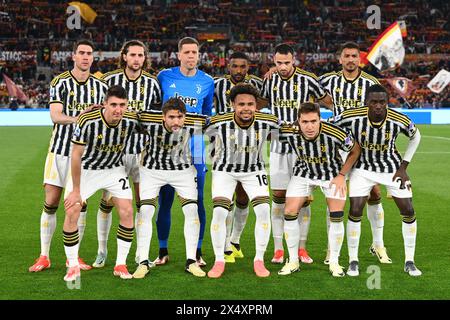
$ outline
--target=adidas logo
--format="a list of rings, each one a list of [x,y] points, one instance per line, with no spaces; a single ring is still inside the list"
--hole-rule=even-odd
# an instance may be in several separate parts
[[[170,88],[176,88],[176,86],[174,82],[171,86],[170,84]]]

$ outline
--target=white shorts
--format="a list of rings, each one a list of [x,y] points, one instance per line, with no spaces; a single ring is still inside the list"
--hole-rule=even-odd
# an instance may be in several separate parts
[[[122,159],[124,164],[127,175],[131,178],[133,183],[138,183],[140,182],[139,175],[139,169],[141,158],[141,154],[124,154]]]
[[[241,182],[242,186],[247,194],[250,200],[254,199],[258,197],[269,196],[268,179],[266,171],[264,170],[253,172],[236,173],[232,172],[216,171],[213,170],[212,175],[212,198],[224,197],[232,201],[233,196],[238,181]]]
[[[70,167],[71,169],[70,157],[56,154],[48,152],[45,164],[43,184],[48,184],[64,188],[66,184],[70,178]]]
[[[158,197],[161,187],[167,184],[172,186],[181,198],[192,200],[197,200],[198,195],[196,178],[197,180],[197,173],[194,166],[184,170],[153,170],[140,166],[139,170],[140,178],[140,199],[145,200],[152,199]]]
[[[270,188],[273,190],[287,190],[288,185],[290,180],[292,176],[293,168],[297,158],[296,154],[292,153],[282,154],[271,152],[270,155]]]
[[[410,188],[400,189],[400,182],[393,182],[392,179],[395,173],[378,173],[360,169],[353,169],[350,174],[349,185],[349,197],[364,197],[369,196],[370,192],[374,186],[378,184],[386,186],[387,192],[394,197],[399,198],[412,198],[412,191]]]
[[[335,194],[336,188],[335,184],[330,187],[330,180],[320,180],[304,178],[299,176],[292,176],[287,189],[286,197],[307,197],[311,196],[313,191],[314,191],[315,187],[320,187],[325,197],[331,199],[346,200],[346,196],[340,196],[339,192]]]
[[[123,166],[110,169],[94,170],[87,170],[83,169],[81,170],[80,185],[80,189],[81,197],[84,202],[95,193],[99,190],[104,190],[112,197],[123,199],[133,199],[132,190],[129,183],[128,177]],[[73,189],[72,179],[70,179],[67,184],[66,188],[65,199]]]

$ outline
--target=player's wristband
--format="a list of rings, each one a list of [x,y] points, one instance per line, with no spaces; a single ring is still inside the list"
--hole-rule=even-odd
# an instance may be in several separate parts
[[[339,172],[339,175],[341,175],[345,177],[346,175],[341,172]]]

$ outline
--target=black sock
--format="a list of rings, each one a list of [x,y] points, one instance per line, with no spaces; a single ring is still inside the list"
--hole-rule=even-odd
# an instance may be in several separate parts
[[[160,248],[159,251],[159,258],[163,258],[164,256],[168,255],[168,248]]]
[[[186,268],[188,268],[190,264],[197,262],[196,261],[191,259],[187,259],[186,264]]]
[[[240,248],[240,244],[231,242],[231,243],[239,252]]]

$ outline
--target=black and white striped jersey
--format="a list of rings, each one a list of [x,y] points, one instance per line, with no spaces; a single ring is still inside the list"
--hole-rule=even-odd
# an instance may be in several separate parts
[[[326,95],[319,83],[317,78],[314,74],[298,68],[296,68],[292,76],[287,79],[283,79],[278,73],[274,73],[270,79],[265,79],[263,84],[262,97],[268,99],[270,112],[283,122],[292,123],[296,121],[298,116],[298,110],[301,103],[319,100],[325,97]],[[289,145],[282,144],[275,140],[271,144],[271,152],[282,153],[290,153],[292,150]]]
[[[142,70],[140,76],[134,80],[130,80],[123,69],[119,69],[105,74],[101,77],[106,81],[109,86],[119,85],[126,89],[128,96],[128,110],[131,112],[140,112],[146,110],[161,110],[161,87],[156,77]],[[145,141],[145,136],[136,132],[130,139],[125,149],[125,154],[137,154],[141,153],[144,147]]]
[[[53,78],[50,84],[50,93],[49,104],[59,103],[63,104],[62,113],[68,116],[75,117],[79,116],[81,112],[93,104],[102,104],[107,90],[107,84],[102,80],[91,74],[85,82],[78,82],[69,70]],[[49,152],[65,156],[70,156],[71,150],[71,140],[75,124],[54,124],[52,136],[49,147]]]
[[[229,172],[251,172],[263,170],[265,166],[263,158],[262,150],[266,143],[269,133],[274,131],[277,133],[280,125],[277,117],[267,114],[256,112],[253,120],[249,126],[241,127],[235,122],[235,112],[230,112],[224,114],[211,117],[209,122],[205,128],[205,133],[210,139],[210,153],[213,163],[213,170]]]
[[[198,114],[186,113],[184,125],[178,132],[170,132],[164,124],[162,112],[158,111],[145,111],[140,114],[140,122],[148,136],[147,141],[142,158],[142,165],[148,169],[159,170],[183,170],[190,167],[193,163],[191,149],[192,139],[195,134],[202,138],[202,129],[206,121],[206,116]]]
[[[343,113],[332,118],[333,123],[352,132],[356,140],[361,145],[361,156],[353,168],[363,169],[369,171],[381,173],[393,173],[397,171],[401,164],[402,158],[395,145],[397,137],[401,133],[412,139],[418,129],[413,122],[405,115],[392,109],[388,109],[385,119],[380,123],[376,124],[371,122],[368,116],[368,106],[354,109],[344,111]]]
[[[104,109],[93,110],[80,116],[73,134],[72,143],[86,146],[82,158],[82,169],[97,170],[108,169],[123,165],[122,158],[124,149],[127,142],[134,132],[138,124],[138,118],[136,114],[131,112],[125,112],[122,120],[115,126],[108,124],[104,117]]]
[[[310,140],[305,137],[297,126],[287,125],[283,125],[280,130],[279,140],[283,143],[288,143],[293,149],[297,156],[296,162],[293,168],[293,174],[304,178],[322,180],[331,180],[338,175],[343,165],[343,161],[338,150],[340,149],[348,153],[354,147],[355,141],[351,133],[348,133],[342,129],[332,124],[321,121],[319,134],[314,140]]]
[[[338,72],[327,73],[319,77],[319,81],[324,90],[332,97],[333,103],[333,114],[336,115],[340,114],[345,110],[364,106],[366,92],[367,88],[375,84],[379,84],[379,81],[374,77],[361,70],[356,78],[352,80],[347,80],[342,70]]]
[[[233,111],[231,104],[229,100],[229,96],[231,89],[238,83],[234,83],[230,75],[225,75],[227,76],[214,78],[214,90],[215,106],[216,114],[219,114]],[[263,80],[256,76],[247,74],[242,83],[248,83],[252,85],[260,92],[262,91]]]

